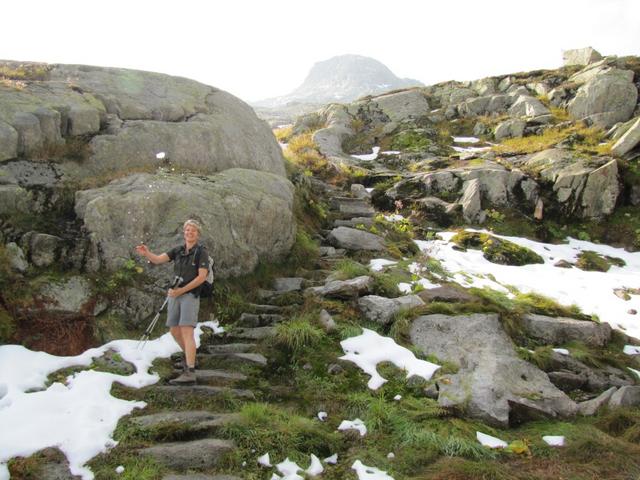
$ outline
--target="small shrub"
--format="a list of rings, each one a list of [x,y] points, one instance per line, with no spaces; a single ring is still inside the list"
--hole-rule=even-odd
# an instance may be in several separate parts
[[[421,152],[427,150],[432,143],[432,141],[419,131],[411,130],[400,132],[395,136],[392,142],[392,149],[397,150],[415,152]]]
[[[369,269],[365,266],[351,259],[345,259],[337,263],[334,270],[334,277],[338,280],[346,280],[361,276],[368,275],[370,274]]]
[[[279,324],[276,328],[274,339],[275,344],[285,348],[294,354],[298,354],[304,349],[312,347],[317,344],[323,339],[325,335],[323,331],[312,323],[311,318],[313,318],[313,314],[308,314],[292,318],[290,321]]]
[[[287,143],[290,139],[292,137],[293,131],[293,126],[289,126],[287,127],[279,128],[274,130],[274,136],[275,134],[277,140],[282,143]]]

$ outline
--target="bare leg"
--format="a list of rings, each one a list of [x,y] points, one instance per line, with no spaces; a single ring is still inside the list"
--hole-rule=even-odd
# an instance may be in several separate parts
[[[196,359],[196,345],[194,335],[194,327],[190,326],[179,326],[181,332],[187,366],[190,368],[194,368]]]
[[[173,326],[169,328],[172,335],[174,339],[178,344],[183,352],[185,352],[185,346],[181,329],[182,327],[177,326]]]

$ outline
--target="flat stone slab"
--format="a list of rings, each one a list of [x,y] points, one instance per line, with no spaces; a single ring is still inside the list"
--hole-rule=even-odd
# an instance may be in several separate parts
[[[337,247],[351,250],[384,251],[385,247],[383,238],[379,236],[362,230],[346,227],[337,227],[332,230],[328,236],[327,240],[333,245]]]
[[[234,443],[228,440],[216,439],[204,439],[186,442],[177,442],[158,445],[140,450],[140,454],[154,458],[158,462],[174,470],[183,471],[194,469],[208,469],[216,466],[225,455],[233,451],[235,447]]]
[[[268,313],[255,314],[251,313],[242,313],[240,317],[237,322],[237,325],[242,327],[251,328],[269,326],[278,323],[283,320],[283,316],[278,314]]]
[[[209,353],[213,354],[222,353],[245,353],[255,349],[257,345],[253,343],[229,343],[231,344],[211,345],[205,346],[205,350]]]
[[[598,323],[590,321],[559,317],[551,317],[533,314],[529,314],[524,316],[522,323],[525,330],[528,335],[552,345],[561,345],[573,340],[580,341],[588,345],[601,347],[607,344],[611,337],[612,329],[608,323]]]
[[[269,326],[264,327],[234,329],[229,335],[230,338],[241,340],[252,340],[256,341],[265,339],[270,337],[275,334],[275,327]]]
[[[238,372],[222,370],[208,370],[196,370],[197,383],[202,385],[225,386],[232,385],[232,384],[246,380],[247,376]]]
[[[204,362],[211,360],[215,362],[217,360],[228,360],[243,363],[262,366],[266,366],[268,360],[262,354],[254,353],[245,353],[227,352],[225,353],[197,354],[198,361]]]
[[[216,428],[236,421],[240,418],[238,414],[230,414],[214,413],[206,411],[170,411],[165,412],[135,417],[130,418],[131,423],[145,429],[152,429],[164,426],[178,426],[190,431],[208,430]]]
[[[274,305],[253,304],[249,304],[248,306],[250,310],[251,310],[256,313],[279,313],[283,310],[282,307]]]
[[[298,291],[302,289],[305,279],[300,277],[282,277],[274,279],[274,290],[280,293],[284,293],[294,291]]]
[[[348,299],[368,294],[373,290],[373,278],[369,276],[360,276],[345,281],[335,280],[327,282],[325,285],[317,287],[310,287],[305,290],[305,294]]]
[[[196,385],[174,386],[162,386],[150,387],[154,391],[163,394],[171,395],[174,400],[181,401],[195,396],[202,397],[218,397],[228,395],[244,399],[255,399],[255,395],[252,391],[243,389],[234,389],[222,387],[202,385]]]

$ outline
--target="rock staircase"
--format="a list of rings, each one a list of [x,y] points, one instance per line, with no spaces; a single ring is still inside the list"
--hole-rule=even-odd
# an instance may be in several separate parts
[[[150,391],[167,399],[178,409],[186,403],[207,404],[212,400],[232,397],[240,401],[253,401],[256,397],[253,391],[241,388],[249,379],[267,365],[268,360],[260,351],[260,344],[275,334],[276,325],[286,319],[285,308],[278,305],[280,297],[292,293],[301,293],[304,288],[323,284],[332,266],[346,258],[347,250],[328,244],[328,232],[324,232],[320,249],[321,257],[315,270],[307,274],[314,279],[296,278],[275,279],[274,290],[260,290],[261,303],[247,305],[248,312],[242,313],[234,324],[223,335],[205,336],[197,354],[197,384],[184,386],[170,385],[170,379],[164,379],[161,384],[150,387]],[[204,472],[215,471],[223,457],[233,452],[236,447],[231,440],[219,438],[220,428],[240,418],[237,413],[215,412],[200,409],[179,411],[171,410],[130,418],[131,423],[157,441],[154,445],[141,449],[139,454],[151,457],[174,473],[163,476],[163,480],[240,480],[234,476],[203,473],[191,474],[193,470]],[[371,225],[375,212],[368,198],[345,197],[344,193],[334,190],[328,192],[334,227]],[[165,432],[177,432],[170,435]]]

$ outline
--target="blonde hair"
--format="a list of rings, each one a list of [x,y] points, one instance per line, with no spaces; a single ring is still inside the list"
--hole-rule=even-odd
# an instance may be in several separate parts
[[[185,230],[188,225],[193,226],[197,230],[200,235],[202,231],[202,228],[199,222],[193,219],[188,219],[183,225],[183,231]]]

